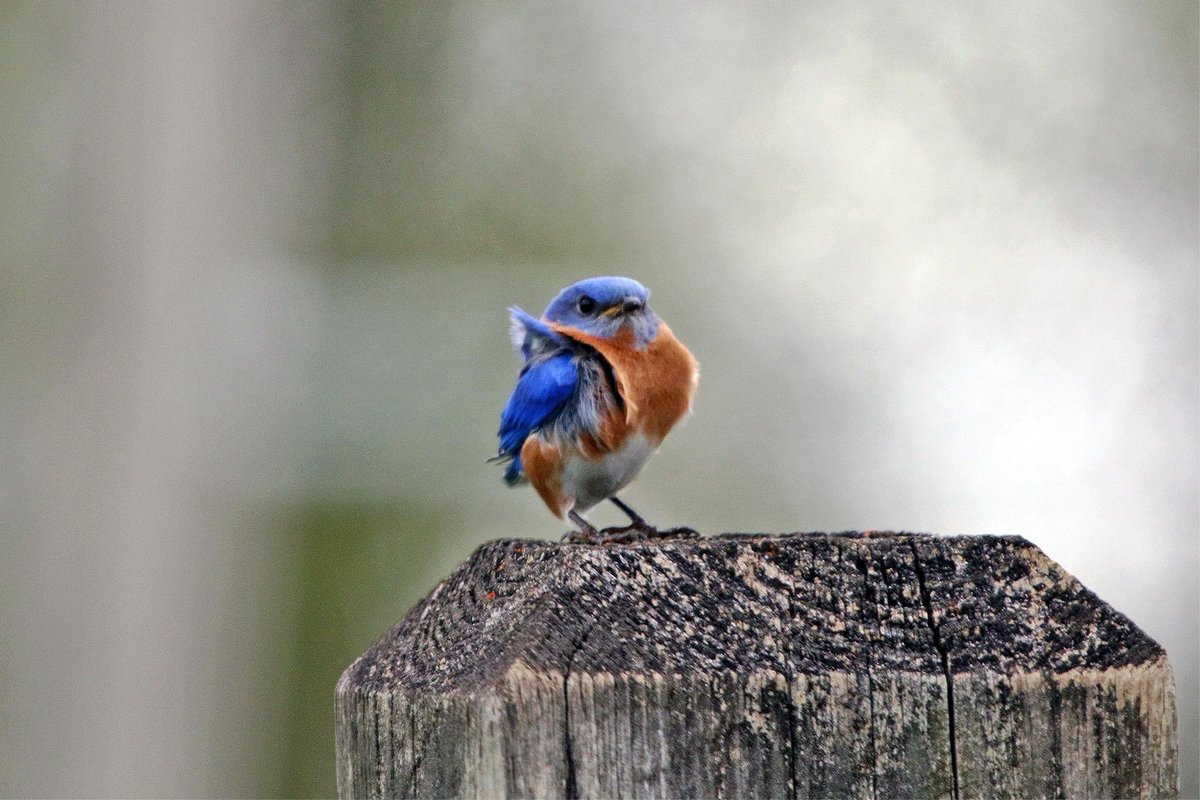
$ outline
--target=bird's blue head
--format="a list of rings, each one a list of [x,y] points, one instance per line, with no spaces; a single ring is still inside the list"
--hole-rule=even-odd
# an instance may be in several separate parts
[[[546,320],[575,328],[598,338],[611,339],[627,328],[632,332],[636,346],[643,347],[654,339],[661,321],[648,305],[650,291],[637,281],[622,277],[598,277],[582,280],[562,290],[550,303],[543,315]]]

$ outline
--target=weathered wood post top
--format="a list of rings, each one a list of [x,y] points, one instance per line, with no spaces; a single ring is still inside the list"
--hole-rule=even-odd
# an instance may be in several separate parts
[[[1174,679],[1165,654],[1157,644],[1027,541],[1015,538],[874,534],[727,535],[714,538],[600,546],[509,540],[485,544],[341,675],[337,688],[337,770],[341,797],[980,797],[1172,797],[1177,793]]]

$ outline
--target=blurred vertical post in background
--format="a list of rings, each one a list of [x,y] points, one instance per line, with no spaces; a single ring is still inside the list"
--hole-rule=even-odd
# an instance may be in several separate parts
[[[514,376],[503,310],[510,303],[538,311],[558,288],[585,274],[629,273],[654,289],[654,304],[703,362],[696,416],[649,465],[630,502],[661,519],[716,531],[881,528],[1025,535],[1165,645],[1179,678],[1182,795],[1197,795],[1198,364],[1197,5],[1165,2],[840,4],[394,3],[12,3],[0,8],[0,597],[0,795],[327,795],[333,793],[332,684],[342,668],[484,537],[562,533],[530,493],[508,491],[482,459],[493,450],[496,418]]]
[[[296,255],[321,244],[336,119],[329,97],[337,17],[318,5],[171,3],[10,4],[3,9],[3,228],[3,479],[3,687],[0,691],[0,792],[20,796],[213,796],[270,792],[284,780],[294,591],[291,540],[240,515],[244,504],[285,503],[310,482],[313,432],[311,377],[322,318],[317,275]]]

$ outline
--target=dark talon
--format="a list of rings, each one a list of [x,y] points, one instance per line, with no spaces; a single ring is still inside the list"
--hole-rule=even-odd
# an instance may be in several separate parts
[[[611,527],[599,531],[573,509],[568,512],[568,518],[578,526],[579,530],[565,533],[561,540],[570,543],[599,545],[616,544],[624,544],[676,538],[693,539],[701,535],[692,528],[683,527],[661,530],[649,524],[631,508],[614,496],[609,499],[631,518],[631,522],[628,526]]]
[[[694,529],[687,527],[678,527],[667,529],[659,529],[653,526],[642,524],[644,525],[631,525],[630,528],[634,528],[641,531],[644,539],[649,540],[663,540],[677,538],[690,539],[699,538],[700,534]]]
[[[661,530],[644,523],[617,527],[610,527],[591,533],[580,531],[572,531],[565,534],[562,541],[569,543],[599,545],[628,544],[655,541],[663,541],[671,539],[693,539],[701,537],[698,532],[688,527],[678,527],[665,530]]]
[[[685,526],[681,526],[658,532],[658,537],[663,539],[672,538],[693,539],[700,538],[701,534],[694,529]]]
[[[624,544],[647,540],[649,538],[643,530],[635,529],[633,525],[618,528],[614,527],[597,530],[593,528],[591,532],[583,531],[571,531],[564,534],[562,541],[567,543],[597,545]]]

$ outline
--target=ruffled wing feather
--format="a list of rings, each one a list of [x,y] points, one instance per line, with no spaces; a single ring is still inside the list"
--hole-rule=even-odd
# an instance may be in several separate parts
[[[510,311],[512,315],[511,335],[515,346],[520,349],[526,360],[517,383],[501,415],[498,460],[511,460],[504,474],[506,482],[514,484],[520,481],[522,474],[520,451],[526,439],[534,430],[550,424],[561,413],[574,393],[579,381],[579,371],[572,352],[564,348],[568,343],[543,322],[514,307]]]

